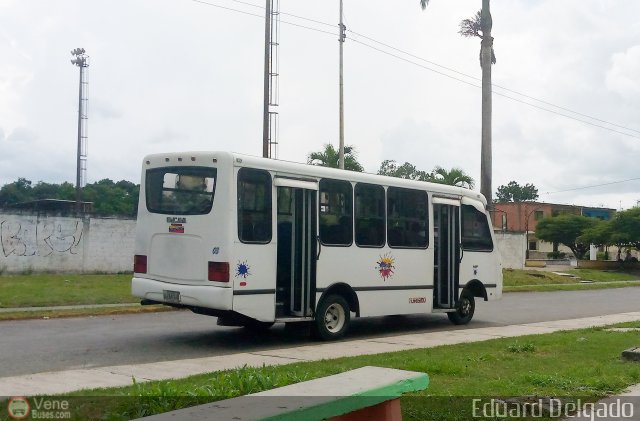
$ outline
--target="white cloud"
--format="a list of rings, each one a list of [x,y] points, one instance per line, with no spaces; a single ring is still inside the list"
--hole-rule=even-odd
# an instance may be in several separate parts
[[[18,127],[9,133],[6,138],[7,143],[22,143],[26,144],[35,142],[38,138],[38,134],[30,129],[25,127]]]
[[[140,162],[145,154],[173,150],[227,150],[261,155],[262,111],[263,20],[190,1],[160,0],[132,0],[126,3],[33,0],[0,2],[0,122],[5,135],[0,156],[0,185],[20,177],[53,182],[72,180],[75,173],[78,70],[69,63],[71,48],[84,47],[92,58],[89,75],[89,181],[105,178],[138,180]],[[640,130],[638,88],[640,1],[603,2],[599,0],[514,0],[492,3],[497,64],[493,68],[493,83],[602,119]],[[480,90],[358,43],[376,44],[349,31],[345,48],[345,138],[348,145],[355,145],[366,170],[376,172],[382,160],[408,161],[427,171],[436,165],[461,167],[478,181],[480,140]],[[511,180],[534,183],[543,192],[630,178],[636,173],[639,139],[630,138],[524,105],[498,95],[502,93],[530,102],[534,101],[495,88],[494,92],[493,137],[494,188]],[[280,33],[280,158],[304,162],[308,153],[338,141],[338,37],[283,24]],[[480,77],[478,58],[479,41],[458,36],[458,23],[478,11],[480,0],[434,1],[422,12],[417,2],[352,1],[344,5],[348,29],[475,77]],[[281,11],[329,23],[329,27],[300,19],[295,22],[332,32],[336,30],[338,2],[281,2]],[[617,207],[616,195],[634,195],[614,187],[551,195],[552,200],[600,202]],[[425,61],[418,64],[468,80]],[[261,14],[261,10],[223,2],[227,6]],[[632,191],[637,185],[630,183],[623,186]],[[283,21],[296,20],[283,14]]]
[[[606,76],[606,84],[609,89],[627,98],[635,98],[636,100],[640,98],[640,45],[636,45],[620,53],[615,53],[611,59],[611,65]]]

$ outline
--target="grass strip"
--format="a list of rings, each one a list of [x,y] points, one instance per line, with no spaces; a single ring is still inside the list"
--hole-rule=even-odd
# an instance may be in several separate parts
[[[368,365],[380,366],[428,373],[430,379],[429,389],[402,397],[403,417],[407,420],[463,420],[472,419],[471,397],[561,397],[567,400],[583,399],[589,401],[620,392],[629,386],[640,382],[640,364],[625,361],[620,358],[621,351],[640,344],[637,332],[610,332],[604,327],[594,328],[494,340],[366,356],[344,358],[277,366],[247,367],[189,377],[184,379],[138,383],[132,378],[132,385],[124,388],[96,389],[68,394],[72,402],[72,411],[80,419],[125,420],[252,393],[342,372]],[[640,321],[615,325],[623,327],[640,327]]]
[[[76,274],[34,274],[30,275],[0,275],[0,308],[5,308],[72,305],[130,303],[134,299],[131,295],[131,274],[117,274],[113,275],[99,274],[92,275]]]
[[[129,306],[102,308],[88,308],[57,310],[27,311],[4,312],[0,312],[0,321],[35,319],[48,319],[87,316],[105,316],[123,314],[132,314],[171,311],[176,309],[167,306],[157,305],[142,306],[138,304]]]
[[[566,272],[576,276],[577,276],[584,280],[589,280],[599,282],[610,282],[627,281],[640,280],[640,272],[636,271],[606,270],[582,269],[571,269]]]
[[[618,288],[623,288],[627,287],[640,286],[640,281],[620,281],[616,282],[612,281],[611,282],[595,283],[590,284],[588,283],[564,284],[531,285],[503,286],[503,292],[540,292],[561,291],[594,290]]]

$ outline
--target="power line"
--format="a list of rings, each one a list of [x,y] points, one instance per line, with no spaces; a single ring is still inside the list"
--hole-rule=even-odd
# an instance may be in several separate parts
[[[244,11],[208,2],[201,0],[191,0],[194,2],[209,6],[218,8],[239,13],[264,19],[264,16],[262,15]],[[338,32],[331,32],[295,23],[282,20],[279,21],[285,24],[326,34],[334,36],[338,36]],[[251,4],[239,1],[240,0],[230,0],[240,3],[251,5]],[[251,6],[259,7],[264,10],[264,8],[256,5]],[[286,13],[280,12],[282,14]]]
[[[499,92],[493,92],[493,94],[548,112],[554,114],[586,124],[623,135],[640,139],[640,136],[628,133],[614,129],[585,120],[539,106]],[[477,88],[481,88],[481,86],[450,75],[445,73],[420,64],[408,59],[376,47],[358,40],[352,39],[352,41],[382,53],[406,62],[457,81]]]
[[[587,189],[605,186],[624,183],[627,182],[633,181],[640,180],[640,176],[635,178],[628,179],[594,185],[585,186],[581,187],[573,188],[562,190],[552,192],[548,192],[542,193],[540,194],[547,195],[554,194]]]
[[[491,83],[493,87],[505,90],[529,99],[584,117],[623,129],[640,133],[640,130],[635,129],[620,125],[569,109],[546,101],[505,87],[494,83]],[[447,70],[474,80],[481,81],[481,78],[464,73],[454,69],[426,59],[396,47],[390,45],[354,31],[348,30],[351,33],[357,36],[361,37],[390,49],[430,64]]]
[[[499,92],[494,92],[494,94],[534,108],[599,128],[623,135],[640,139],[640,136],[628,133],[585,120],[540,106]],[[640,130],[634,129],[581,113],[516,91],[493,83],[492,86],[541,103],[555,108],[615,127],[634,132],[640,133]],[[351,30],[347,30],[352,34],[408,56],[454,73],[478,81],[482,80],[479,78],[423,58],[411,53]],[[446,73],[420,64],[361,41],[351,38],[352,41],[382,53],[422,68],[429,71],[477,88],[482,88],[471,82],[458,78]],[[222,9],[256,17],[263,19],[262,15],[252,13],[200,0],[191,0],[198,3]],[[291,22],[280,20],[285,24],[331,35],[339,35],[336,33]],[[336,26],[329,23],[284,12],[280,14],[328,26]],[[265,10],[262,6],[239,0],[228,0],[241,4]]]

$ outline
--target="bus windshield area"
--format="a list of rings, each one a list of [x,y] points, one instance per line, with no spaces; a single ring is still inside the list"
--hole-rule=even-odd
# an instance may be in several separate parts
[[[146,203],[148,211],[154,213],[177,215],[193,215],[208,214],[212,208],[215,190],[217,169],[208,167],[165,167],[148,170],[146,174]]]

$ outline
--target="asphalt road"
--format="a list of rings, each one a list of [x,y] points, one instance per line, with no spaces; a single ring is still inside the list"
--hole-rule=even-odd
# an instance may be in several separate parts
[[[163,313],[42,320],[8,321],[0,322],[0,377],[29,374],[41,372],[203,357],[233,353],[285,348],[313,343],[302,329],[286,331],[282,325],[276,325],[266,333],[257,335],[238,328],[216,326],[214,317],[197,315],[186,311]],[[635,311],[640,310],[640,287],[618,289],[535,293],[507,293],[501,301],[478,302],[474,319],[468,326],[452,326],[444,314],[438,314],[358,319],[354,320],[345,340],[392,336],[409,333],[476,328],[577,318]]]

